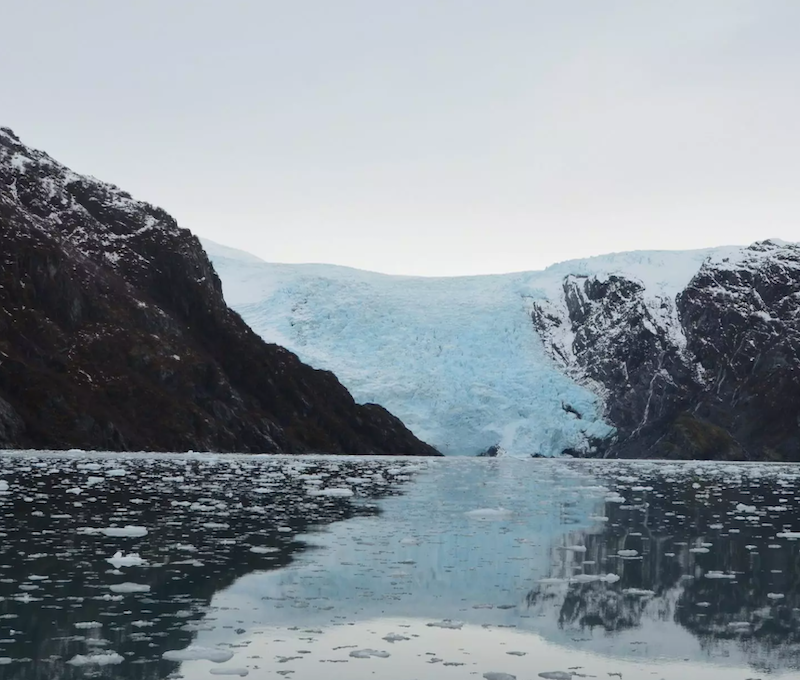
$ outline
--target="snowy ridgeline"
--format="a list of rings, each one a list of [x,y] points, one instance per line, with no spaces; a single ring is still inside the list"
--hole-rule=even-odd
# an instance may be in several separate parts
[[[679,347],[683,345],[674,303],[676,295],[683,290],[707,258],[719,262],[738,259],[742,248],[730,247],[692,251],[629,252],[561,263],[540,271],[491,276],[440,278],[391,276],[330,265],[293,265],[266,263],[248,254],[206,241],[202,242],[222,280],[226,300],[263,339],[287,347],[312,366],[333,371],[359,402],[378,402],[400,418],[419,437],[449,455],[474,455],[496,444],[512,455],[556,455],[567,449],[588,450],[592,438],[604,438],[614,431],[604,419],[603,389],[578,375],[568,360],[558,363],[547,352],[530,319],[535,302],[560,319],[568,319],[563,284],[566,276],[604,276],[617,273],[645,284],[645,301],[666,334]],[[557,343],[569,351],[571,330],[567,322]]]

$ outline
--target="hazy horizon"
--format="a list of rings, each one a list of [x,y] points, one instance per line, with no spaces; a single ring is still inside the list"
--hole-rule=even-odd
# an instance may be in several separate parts
[[[446,276],[537,270],[557,262],[612,252],[694,249],[777,238],[800,241],[800,197],[800,95],[793,86],[800,63],[799,4],[791,0],[640,1],[514,0],[486,4],[443,0],[380,4],[367,0],[275,2],[199,0],[126,4],[79,0],[66,4],[41,0],[6,7],[7,30],[0,53],[8,67],[0,123],[76,171],[116,184],[138,198],[162,207],[193,232],[277,263],[321,262],[392,274]]]
[[[216,254],[224,256],[224,251],[229,250],[253,257],[257,261],[272,265],[323,267],[338,267],[387,276],[399,277],[438,278],[461,278],[477,276],[499,276],[543,271],[547,269],[573,261],[601,258],[624,254],[639,253],[648,253],[697,252],[705,250],[722,250],[733,247],[740,247],[745,248],[756,242],[746,243],[721,243],[706,247],[682,249],[678,248],[646,249],[638,249],[600,252],[582,257],[572,257],[551,262],[540,267],[506,271],[457,274],[410,274],[402,272],[389,272],[324,261],[308,261],[286,262],[265,259],[244,248],[237,247],[196,233],[205,249],[210,245],[218,249]],[[789,241],[776,237],[768,237],[757,242],[770,241],[786,243],[800,243],[800,241]]]

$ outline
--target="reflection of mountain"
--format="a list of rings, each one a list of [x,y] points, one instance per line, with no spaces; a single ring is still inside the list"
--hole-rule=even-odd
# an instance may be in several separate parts
[[[378,513],[376,507],[336,496],[308,495],[310,489],[347,486],[366,499],[392,493],[390,482],[412,467],[403,461],[226,458],[222,459],[188,457],[60,458],[29,456],[5,458],[2,472],[10,490],[0,496],[0,511],[4,516],[0,546],[0,656],[15,660],[1,669],[4,680],[22,680],[83,677],[87,670],[65,664],[76,655],[115,651],[126,659],[122,664],[103,667],[102,678],[164,679],[178,664],[160,658],[164,651],[185,648],[208,622],[205,617],[212,596],[246,573],[286,566],[303,547],[296,535],[335,520]],[[124,567],[117,574],[106,560],[117,551],[138,552],[149,567]],[[147,527],[144,537],[107,537],[97,530],[128,525]],[[108,586],[128,582],[148,585],[149,593],[115,593]],[[81,628],[75,624],[97,622],[98,628]],[[273,548],[273,552],[252,552],[251,547]]]
[[[792,468],[703,467],[689,466],[652,467],[644,477],[639,474],[641,467],[630,468],[636,480],[613,468],[613,474],[602,475],[621,497],[605,504],[607,520],[602,531],[567,537],[569,542],[584,545],[585,551],[564,550],[565,540],[553,549],[558,559],[551,574],[528,593],[526,600],[531,613],[556,617],[563,633],[574,636],[602,632],[612,640],[615,634],[656,623],[676,623],[696,637],[705,651],[713,652],[720,646],[737,646],[750,662],[765,669],[795,667],[800,663],[796,645],[800,642],[800,544],[786,535],[798,511],[793,487],[800,473]],[[620,578],[615,582],[588,580],[589,576],[611,572]]]

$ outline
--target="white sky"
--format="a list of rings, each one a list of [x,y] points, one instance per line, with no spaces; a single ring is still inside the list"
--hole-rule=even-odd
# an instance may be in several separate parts
[[[446,275],[536,269],[558,260],[618,250],[699,247],[778,237],[800,241],[800,0],[141,0],[121,2],[106,0],[0,0],[2,87],[0,123],[74,169],[116,183],[139,198],[161,205],[195,233],[250,251],[269,261],[334,263],[393,273]]]

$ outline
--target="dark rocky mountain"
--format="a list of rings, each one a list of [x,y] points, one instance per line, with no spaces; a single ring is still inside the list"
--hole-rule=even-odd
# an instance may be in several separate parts
[[[567,276],[563,281],[563,305],[535,303],[532,319],[550,354],[571,374],[603,396],[607,420],[618,429],[612,438],[594,443],[597,454],[618,457],[698,458],[800,461],[800,246],[769,240],[740,250],[734,256],[709,258],[675,299],[654,297],[636,280],[617,273],[606,276]]]
[[[220,282],[197,238],[161,209],[139,201],[114,186],[72,172],[43,153],[26,147],[8,128],[0,130],[0,448],[77,448],[114,450],[373,453],[431,455],[436,451],[416,438],[399,420],[377,404],[358,405],[332,373],[311,369],[285,348],[263,342],[223,301]]]

